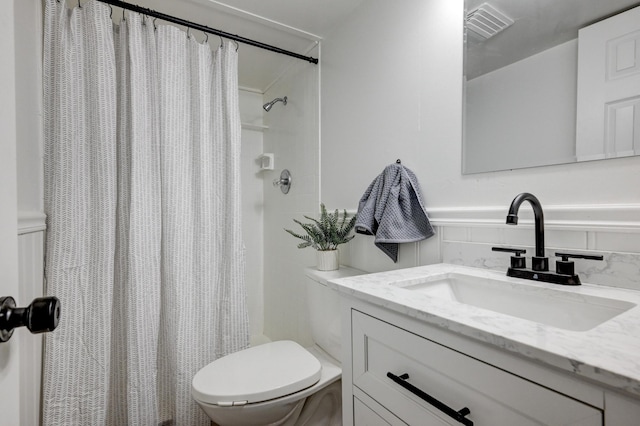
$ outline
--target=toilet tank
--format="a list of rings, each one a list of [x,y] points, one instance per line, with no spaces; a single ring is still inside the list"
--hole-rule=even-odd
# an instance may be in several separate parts
[[[341,360],[341,306],[339,294],[327,286],[327,281],[361,274],[365,272],[342,266],[337,271],[321,271],[311,268],[305,270],[305,278],[307,302],[311,332],[314,343],[337,360]]]

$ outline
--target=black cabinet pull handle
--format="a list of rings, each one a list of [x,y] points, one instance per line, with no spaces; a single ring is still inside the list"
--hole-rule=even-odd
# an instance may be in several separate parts
[[[473,421],[464,417],[470,414],[469,408],[465,407],[457,411],[448,406],[420,389],[405,381],[410,377],[406,373],[399,376],[395,375],[388,371],[387,377],[433,406],[465,426],[472,426],[474,425]]]

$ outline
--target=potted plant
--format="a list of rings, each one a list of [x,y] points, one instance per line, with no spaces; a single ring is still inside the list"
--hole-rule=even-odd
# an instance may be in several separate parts
[[[303,223],[297,219],[293,219],[295,223],[299,224],[305,232],[305,234],[300,234],[288,229],[284,230],[298,239],[304,240],[298,246],[298,248],[313,247],[317,252],[317,269],[324,271],[338,269],[338,253],[337,249],[338,245],[346,243],[355,237],[352,235],[348,235],[355,225],[356,217],[353,217],[347,222],[347,213],[345,209],[341,219],[337,209],[332,213],[327,212],[325,205],[320,203],[321,212],[318,220],[307,216],[303,216],[313,223]]]

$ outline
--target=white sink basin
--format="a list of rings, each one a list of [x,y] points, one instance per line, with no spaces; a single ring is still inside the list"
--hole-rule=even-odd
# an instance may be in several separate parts
[[[465,304],[571,331],[587,331],[636,306],[635,304],[625,301],[582,294],[575,292],[550,289],[533,284],[521,284],[506,280],[501,280],[458,273],[444,273],[430,276],[426,278],[393,282],[392,285],[433,297]]]

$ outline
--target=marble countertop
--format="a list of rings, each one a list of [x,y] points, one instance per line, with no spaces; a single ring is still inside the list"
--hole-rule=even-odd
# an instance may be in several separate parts
[[[507,277],[505,273],[482,269],[446,264],[438,264],[328,280],[328,286],[339,292],[475,339],[540,362],[566,370],[595,381],[640,397],[640,292],[636,291],[588,284],[577,286],[562,286]],[[525,290],[542,294],[554,290],[562,291],[566,297],[579,300],[593,296],[631,303],[637,305],[593,328],[582,331],[574,331],[519,318],[451,300],[447,300],[407,289],[401,286],[419,282],[426,277],[444,273],[472,274],[476,277],[501,281],[508,285],[513,284],[530,286]]]

